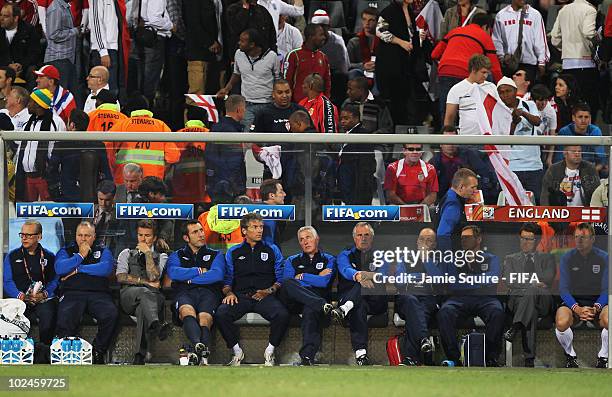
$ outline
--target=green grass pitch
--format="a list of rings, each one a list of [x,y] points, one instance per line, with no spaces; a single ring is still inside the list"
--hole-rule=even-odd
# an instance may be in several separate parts
[[[366,396],[370,397],[413,396],[423,397],[434,396],[505,396],[519,397],[578,396],[610,396],[612,392],[612,372],[606,370],[584,369],[577,370],[492,368],[488,369],[464,368],[429,368],[385,367],[377,366],[362,368],[344,366],[292,367],[267,368],[256,366],[244,366],[237,369],[217,366],[203,367],[189,367],[148,365],[143,367],[129,366],[0,366],[0,376],[37,377],[68,376],[69,390],[50,393],[40,391],[0,392],[0,395],[23,396],[102,396],[106,397],[159,396],[174,397],[185,396],[202,397],[213,396],[250,397],[269,396],[280,397],[303,396]]]

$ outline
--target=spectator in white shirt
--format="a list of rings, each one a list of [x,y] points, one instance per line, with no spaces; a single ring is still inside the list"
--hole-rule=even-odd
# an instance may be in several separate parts
[[[95,66],[100,65],[107,68],[109,90],[116,95],[118,95],[118,86],[122,67],[119,56],[119,29],[121,29],[119,22],[118,15],[120,15],[116,1],[94,0],[90,0],[90,14],[89,23],[91,48],[91,64]]]
[[[458,114],[459,116],[459,135],[481,135],[481,130],[478,123],[478,107],[473,91],[478,88],[477,85],[488,94],[497,99],[497,90],[495,84],[486,81],[491,69],[491,61],[485,56],[481,54],[477,54],[470,58],[468,64],[469,76],[465,79],[453,86],[448,92],[444,122],[444,126],[454,126]]]
[[[160,81],[161,72],[163,68],[166,42],[176,30],[170,18],[166,8],[167,4],[166,0],[142,0],[142,6],[138,7],[138,0],[131,0],[136,3],[131,6],[132,18],[131,26],[138,26],[140,19],[145,27],[153,29],[156,33],[155,40],[151,47],[146,47],[137,41],[135,46],[136,54],[144,54],[144,66],[138,70],[138,86],[139,90],[147,99],[152,104]],[[139,8],[141,8],[139,17]]]
[[[536,70],[540,76],[544,75],[545,68],[550,56],[547,42],[545,25],[541,15],[535,8],[525,4],[525,0],[512,0],[511,4],[499,11],[496,15],[492,38],[495,45],[497,53],[503,68],[507,59],[517,52],[517,48],[520,53],[520,59],[519,68],[526,71],[529,75],[531,82],[536,78]],[[522,42],[519,50],[519,22],[523,14]],[[504,73],[510,77],[516,70],[510,70],[506,67]]]
[[[592,58],[592,45],[591,41],[596,35],[596,20],[597,10],[592,4],[585,0],[574,0],[571,4],[565,5],[559,12],[551,33],[551,43],[561,51],[562,64],[563,72],[574,76],[580,88],[584,100],[589,104],[593,115],[597,115],[599,107],[598,95],[600,88],[598,84],[599,80],[599,72]]]
[[[6,100],[6,108],[1,110],[0,113],[3,113],[9,116],[13,125],[15,130],[22,131],[25,125],[30,118],[30,114],[27,108],[29,101],[29,93],[25,88],[18,86],[13,87]]]
[[[272,18],[277,34],[279,33],[280,25],[280,21],[279,17],[282,15],[293,17],[303,16],[304,10],[303,0],[295,0],[294,5],[291,5],[281,0],[258,0],[256,3],[266,8],[270,14]]]
[[[279,18],[277,42],[279,61],[283,62],[285,56],[290,52],[301,47],[303,43],[303,38],[300,30],[287,22],[287,16],[281,15]]]
[[[88,76],[86,78],[88,87],[90,91],[85,103],[83,110],[88,113],[96,109],[95,103],[95,99],[94,99],[98,92],[102,89],[110,90],[108,82],[109,78],[109,70],[104,66],[94,66],[90,71]]]

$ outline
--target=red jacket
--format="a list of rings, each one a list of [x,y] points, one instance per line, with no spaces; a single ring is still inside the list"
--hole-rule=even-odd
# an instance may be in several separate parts
[[[317,73],[322,76],[325,82],[325,95],[329,98],[331,87],[331,77],[330,68],[327,56],[321,51],[312,51],[302,46],[301,48],[292,51],[286,55],[283,67],[283,74],[285,79],[288,80],[293,93],[292,102],[298,103],[301,100],[306,97],[302,86],[305,78],[310,74]]]
[[[612,37],[612,5],[610,5],[606,16],[604,30],[604,37],[608,37],[606,38]]]
[[[479,26],[475,24],[470,24],[464,27],[458,27],[452,30],[437,44],[432,53],[432,59],[439,60],[438,75],[443,76],[461,78],[467,78],[469,74],[468,65],[469,58],[475,54],[485,54],[491,61],[492,67],[491,71],[496,82],[503,77],[499,60],[496,55],[496,50],[491,37],[488,33]]]
[[[325,96],[321,93],[315,99],[309,100],[306,96],[300,101],[299,105],[305,108],[308,112],[313,122],[315,128],[318,132],[325,133],[336,133],[338,130],[338,114],[337,107]]]

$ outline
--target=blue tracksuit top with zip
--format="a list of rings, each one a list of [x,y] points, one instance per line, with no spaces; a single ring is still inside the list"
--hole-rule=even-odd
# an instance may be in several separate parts
[[[172,280],[172,288],[178,290],[188,289],[203,286],[216,287],[221,288],[225,270],[225,255],[220,251],[211,249],[204,245],[198,249],[195,254],[188,245],[174,252],[168,257],[167,270],[169,276]],[[205,273],[200,273],[200,268],[208,269]]]
[[[258,290],[269,288],[275,283],[282,284],[283,274],[283,257],[279,249],[276,245],[266,243],[262,241],[256,243],[253,247],[245,241],[242,243],[231,247],[226,254],[226,262],[224,282],[224,286],[230,286],[235,293],[248,295],[253,294]]]
[[[294,279],[296,275],[303,274],[303,279],[298,281],[303,287],[324,288],[328,287],[335,272],[335,257],[325,252],[317,251],[312,258],[303,252],[298,254],[293,255],[287,258],[284,263],[283,280]],[[331,270],[330,274],[323,276],[318,274],[325,269]]]
[[[608,304],[608,253],[598,248],[593,247],[586,257],[582,256],[577,249],[572,249],[561,257],[559,269],[560,273],[559,288],[560,295],[563,301],[568,307],[572,308],[576,305],[578,300],[585,300],[586,297],[596,299],[593,303],[601,308]]]

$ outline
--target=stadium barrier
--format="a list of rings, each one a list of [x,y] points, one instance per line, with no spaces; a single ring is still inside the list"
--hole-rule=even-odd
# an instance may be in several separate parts
[[[171,142],[205,142],[226,143],[245,142],[246,135],[238,133],[199,134],[195,133],[168,134],[156,133],[115,133],[111,134],[84,132],[53,133],[31,132],[0,132],[0,143],[4,147],[5,142],[17,140],[35,140],[72,141],[78,133],[78,139],[82,141],[139,141],[145,134],[148,141]],[[477,144],[524,145],[602,145],[608,147],[608,154],[612,145],[612,137],[552,137],[482,136],[414,135],[375,135],[377,144],[400,144],[404,143],[473,145]],[[303,144],[307,148],[305,180],[305,193],[303,219],[305,225],[313,224],[313,210],[311,169],[314,143],[372,143],[372,135],[353,135],[337,134],[333,135],[305,134],[277,134],[255,133],[248,135],[248,142],[259,143],[269,142]],[[2,251],[0,255],[1,261],[8,249],[9,238],[8,233],[8,198],[7,179],[3,178],[0,188],[0,234],[3,238]],[[332,345],[327,362],[342,362],[340,352],[344,349],[338,349],[339,333],[343,333],[344,343],[348,340],[347,330],[338,330],[334,327],[329,327],[325,332],[323,338],[323,352]],[[379,337],[375,329],[371,336],[371,353],[376,361],[376,345],[381,348],[387,335]],[[255,316],[246,315],[241,321],[244,325],[257,327],[265,324]],[[5,152],[3,149],[0,153],[0,166],[4,175],[6,175],[6,165]],[[386,323],[390,321],[398,327],[401,323],[390,309]],[[422,217],[405,219],[411,222],[428,221],[427,217],[424,213]],[[612,243],[608,235],[608,252],[610,252]],[[612,168],[612,156],[608,156],[609,167]],[[608,191],[609,202],[612,202],[612,191]],[[338,232],[337,224],[333,224],[334,234]],[[395,333],[394,329],[389,331],[387,326],[386,333]],[[299,340],[299,329],[294,337]],[[608,212],[607,219],[610,224],[611,216]],[[375,222],[381,219],[370,219]],[[411,230],[416,225],[412,223]],[[0,265],[0,275],[3,270]],[[263,331],[262,336],[268,332]],[[292,338],[291,333],[288,339]]]

